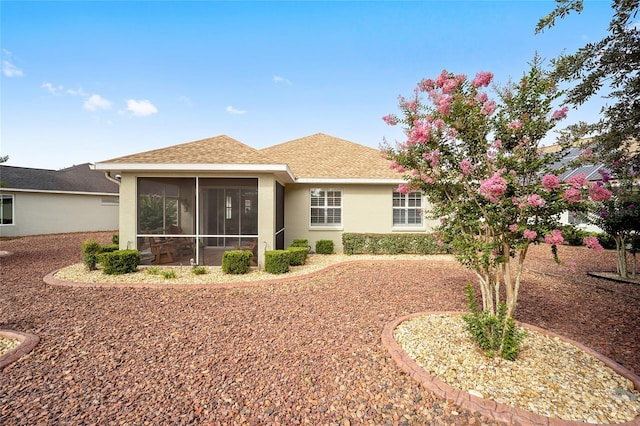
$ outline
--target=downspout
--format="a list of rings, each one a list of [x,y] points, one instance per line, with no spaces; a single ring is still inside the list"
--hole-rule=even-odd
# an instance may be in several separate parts
[[[111,176],[109,171],[105,171],[104,174],[105,178],[110,181],[118,185],[120,185],[121,181]]]

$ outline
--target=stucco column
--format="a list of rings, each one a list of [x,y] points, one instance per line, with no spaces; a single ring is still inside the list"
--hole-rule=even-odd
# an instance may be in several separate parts
[[[258,219],[258,257],[257,261],[260,268],[264,268],[264,254],[265,250],[273,250],[275,247],[275,225],[276,207],[275,203],[276,199],[276,182],[274,176],[269,175],[259,176],[258,183],[258,210],[259,214]]]
[[[136,232],[137,205],[136,198],[136,178],[134,175],[123,173],[121,177],[119,207],[119,249],[137,249]]]

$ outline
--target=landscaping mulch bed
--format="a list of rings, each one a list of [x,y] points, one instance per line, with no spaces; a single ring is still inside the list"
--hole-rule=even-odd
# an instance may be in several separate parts
[[[429,393],[397,367],[379,340],[384,326],[394,319],[412,312],[465,310],[463,286],[476,276],[451,262],[376,262],[345,265],[310,278],[232,290],[201,289],[77,288],[45,285],[42,279],[48,272],[81,261],[80,244],[89,237],[108,244],[112,233],[94,233],[28,237],[0,242],[0,250],[12,253],[0,259],[0,327],[38,335],[41,341],[31,353],[0,371],[0,424],[365,424],[436,424],[449,425],[492,424],[477,414],[465,411]],[[603,280],[585,275],[588,270],[610,270],[615,267],[615,252],[594,253],[582,248],[560,247],[560,255],[566,266],[555,267],[546,246],[532,248],[525,273],[516,319],[559,333],[594,349],[640,375],[640,294],[636,285]]]

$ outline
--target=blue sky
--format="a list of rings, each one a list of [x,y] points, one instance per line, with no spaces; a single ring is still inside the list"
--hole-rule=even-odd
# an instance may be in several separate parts
[[[401,130],[385,125],[380,117],[397,110],[397,95],[409,95],[420,79],[437,76],[443,69],[472,76],[479,71],[492,71],[500,84],[521,77],[536,51],[547,60],[603,37],[612,13],[609,1],[586,1],[584,13],[559,20],[554,28],[536,36],[533,32],[538,19],[553,10],[554,1],[509,1],[313,2],[121,1],[47,2],[0,1],[2,68],[0,92],[0,153],[9,156],[8,165],[57,169],[225,134],[253,147],[260,148],[321,132],[377,148],[385,137],[391,140],[402,138]],[[594,101],[571,113],[565,124],[579,120],[595,121],[601,102]]]

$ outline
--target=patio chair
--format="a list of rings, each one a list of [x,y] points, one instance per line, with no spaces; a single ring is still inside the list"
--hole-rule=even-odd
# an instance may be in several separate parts
[[[174,243],[169,240],[165,240],[155,237],[149,237],[149,242],[151,251],[155,258],[154,260],[154,264],[167,263],[172,263],[177,255],[177,250]]]

